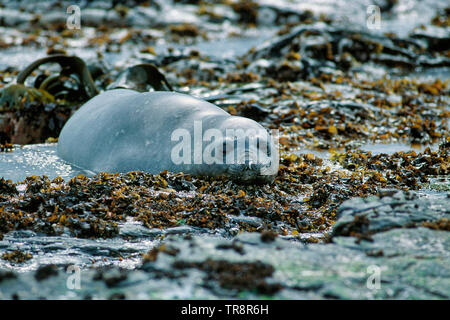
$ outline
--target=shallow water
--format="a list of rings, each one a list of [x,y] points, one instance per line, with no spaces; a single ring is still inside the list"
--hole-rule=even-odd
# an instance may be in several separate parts
[[[371,143],[363,144],[360,149],[364,151],[370,152],[374,155],[384,153],[382,154],[387,154],[391,155],[397,152],[407,152],[414,151],[417,153],[422,152],[429,147],[431,151],[435,151],[439,148],[438,144],[430,145],[409,144],[397,142],[391,143]]]
[[[148,237],[135,240],[131,240],[125,241],[120,238],[108,239],[81,239],[68,236],[50,236],[40,235],[30,231],[16,231],[8,233],[0,243],[0,249],[14,250],[18,249],[32,254],[33,258],[29,261],[21,264],[12,264],[6,260],[0,259],[0,268],[4,268],[13,269],[19,272],[24,272],[37,269],[40,265],[51,264],[59,265],[70,264],[76,265],[81,267],[102,266],[113,264],[125,268],[131,269],[141,262],[140,253],[148,252],[157,242]]]
[[[149,229],[143,226],[141,222],[129,218],[126,222],[119,225],[120,232],[118,236],[110,239],[88,239],[72,237],[64,234],[60,236],[49,236],[26,230],[8,232],[0,242],[0,249],[6,249],[10,251],[19,249],[32,255],[32,259],[20,264],[12,263],[6,260],[0,259],[0,270],[4,268],[10,269],[20,272],[35,270],[40,266],[49,264],[62,265],[76,265],[82,268],[107,266],[114,265],[122,268],[131,269],[142,263],[141,255],[147,252],[160,243],[163,238],[169,235],[182,235],[188,233],[199,235],[208,234],[213,235],[215,232],[187,226],[176,227],[164,230],[158,229]]]
[[[69,164],[58,157],[56,150],[57,144],[35,144],[33,145],[24,145],[26,146],[15,145],[13,152],[4,152],[0,153],[0,177],[14,181],[14,182],[23,181],[26,177],[34,175],[46,175],[49,179],[53,179],[59,176],[64,179],[69,179],[81,173],[88,174],[88,172]]]

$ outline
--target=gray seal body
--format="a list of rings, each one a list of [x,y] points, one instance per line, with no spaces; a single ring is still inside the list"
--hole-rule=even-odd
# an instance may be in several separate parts
[[[143,171],[155,174],[165,170],[203,176],[228,176],[234,179],[245,181],[259,180],[266,182],[273,180],[278,170],[278,152],[271,137],[263,127],[251,119],[233,116],[211,103],[183,94],[171,92],[149,92],[141,93],[125,89],[116,89],[101,93],[84,104],[67,122],[60,133],[58,145],[58,155],[64,160],[81,168],[97,172],[116,172]],[[258,143],[250,143],[256,139]]]

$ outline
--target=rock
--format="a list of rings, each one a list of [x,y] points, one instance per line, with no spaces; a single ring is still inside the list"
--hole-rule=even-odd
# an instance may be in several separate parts
[[[16,10],[4,9],[0,9],[0,25],[5,26],[9,26],[13,27],[30,21],[33,17],[33,15],[29,13],[17,11]]]
[[[391,192],[378,197],[360,198],[351,199],[343,203],[338,210],[338,219],[334,227],[333,236],[349,236],[359,234],[371,234],[396,228],[401,228],[417,226],[426,221],[437,221],[443,218],[450,218],[450,197],[445,193],[432,197],[420,197],[416,193],[400,192],[393,193]]]
[[[239,250],[224,250],[225,246],[232,247],[237,243],[217,236],[193,236],[189,242],[182,236],[168,236],[162,243],[170,242],[170,247],[179,251],[177,255],[160,255],[157,260],[145,263],[145,267],[129,270],[113,267],[106,269],[83,269],[81,273],[83,284],[81,290],[71,291],[70,297],[81,298],[89,295],[106,299],[116,292],[118,284],[123,295],[128,299],[141,298],[190,298],[194,299],[238,297],[244,299],[253,299],[270,296],[276,299],[327,299],[331,298],[346,299],[450,299],[450,254],[447,249],[450,245],[450,237],[448,232],[419,227],[408,229],[394,229],[373,235],[373,242],[357,241],[352,237],[333,237],[333,243],[323,244],[305,244],[276,238],[272,243],[266,243],[256,234],[240,234]],[[52,278],[52,289],[42,285],[32,278],[33,272],[17,274],[17,278],[9,278],[6,284],[0,283],[3,296],[8,298],[20,288],[21,298],[36,299],[35,292],[47,298],[69,297],[66,285],[68,274],[60,273]],[[242,281],[234,276],[240,269],[247,275]],[[252,269],[260,273],[251,276]],[[227,279],[233,279],[230,284]]]
[[[35,273],[35,279],[40,282],[41,281],[47,279],[52,276],[57,276],[58,274],[58,269],[56,265],[46,265],[39,267],[39,268]]]
[[[0,282],[10,279],[12,279],[16,278],[16,276],[13,272],[9,271],[0,271]]]

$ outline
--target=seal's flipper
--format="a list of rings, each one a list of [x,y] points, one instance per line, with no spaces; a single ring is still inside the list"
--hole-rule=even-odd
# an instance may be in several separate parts
[[[157,67],[151,64],[137,64],[139,65],[132,66],[121,72],[116,80],[108,86],[108,90],[120,88],[126,89],[130,89],[135,90],[141,92],[146,92],[150,90],[149,86],[156,91],[173,91],[172,87],[168,82],[164,75],[159,71]]]

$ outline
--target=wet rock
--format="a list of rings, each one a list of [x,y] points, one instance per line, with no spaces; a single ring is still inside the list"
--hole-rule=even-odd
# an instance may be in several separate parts
[[[122,293],[116,293],[112,294],[112,295],[108,297],[108,300],[122,300],[126,299],[126,295]]]
[[[434,43],[430,38],[427,46],[428,52],[424,52],[423,43],[415,40],[399,38],[394,36],[378,36],[359,31],[331,27],[320,23],[310,25],[301,25],[294,28],[288,33],[273,39],[257,47],[247,55],[250,60],[269,59],[277,61],[267,68],[269,76],[282,81],[293,81],[317,74],[329,67],[346,71],[353,66],[352,60],[364,63],[371,61],[390,67],[397,67],[409,70],[419,66],[433,67],[449,65],[450,61],[446,56],[434,57],[432,53],[440,45],[448,45],[439,42],[438,38],[434,37]],[[296,55],[296,64],[289,63],[285,60],[289,60]],[[417,37],[426,37],[417,33]]]
[[[3,26],[11,26],[9,27],[17,26],[22,24],[27,23],[32,20],[33,16],[32,14],[25,12],[21,12],[11,9],[1,9],[0,12],[0,25]]]
[[[176,298],[216,298],[235,297],[253,299],[269,295],[274,298],[305,299],[377,299],[448,299],[450,290],[450,256],[447,249],[450,245],[450,237],[447,231],[425,227],[420,224],[412,225],[408,228],[393,228],[371,234],[371,241],[365,241],[357,235],[349,237],[339,225],[355,205],[362,212],[375,210],[373,204],[390,207],[391,215],[403,223],[423,220],[413,213],[415,203],[422,199],[427,207],[415,208],[424,212],[426,217],[436,217],[448,214],[448,202],[442,196],[430,201],[412,193],[401,193],[384,191],[383,196],[362,201],[358,198],[343,203],[335,234],[329,244],[308,244],[276,238],[268,242],[257,233],[242,233],[233,240],[226,240],[221,237],[206,235],[192,235],[188,241],[181,235],[167,236],[159,246],[143,257],[143,268],[128,270],[116,267],[82,270],[83,285],[81,290],[75,292],[76,297],[94,296],[100,298],[107,298],[116,293],[118,285],[125,298],[145,297]],[[36,298],[32,292],[40,292],[40,296],[48,298],[67,297],[67,275],[59,274],[53,277],[51,290],[35,281],[32,273],[19,273],[16,278],[9,278],[7,286],[0,284],[4,297],[8,298],[20,288],[21,298]],[[379,211],[381,222],[377,222],[377,215],[367,215],[367,220],[385,226],[388,212]],[[405,219],[408,213],[412,213],[412,219]]]
[[[151,238],[155,238],[162,235],[165,231],[158,229],[149,229],[142,225],[142,223],[134,221],[129,221],[120,227],[119,236],[129,238],[139,238],[144,236],[147,237]]]
[[[411,37],[417,39],[421,39],[427,42],[429,48],[436,51],[442,52],[450,49],[450,40],[448,36],[448,31],[444,28],[440,28],[429,26],[426,30],[420,29],[416,30],[412,33]]]
[[[153,65],[149,64],[140,64],[132,67],[128,68],[120,73],[115,81],[108,86],[108,90],[119,88],[123,88],[130,89],[142,92],[147,92],[151,90],[162,91],[174,91],[170,85],[167,81],[163,74]]]
[[[448,299],[450,284],[449,254],[446,249],[450,245],[448,233],[421,227],[412,229],[395,229],[375,234],[372,242],[364,241],[357,243],[354,237],[335,237],[332,244],[305,244],[279,239],[265,246],[256,234],[243,234],[241,244],[245,253],[220,249],[227,242],[220,238],[208,236],[194,236],[191,242],[179,237],[171,238],[170,245],[180,250],[178,256],[162,255],[155,261],[147,262],[142,270],[125,270],[116,268],[100,271],[86,269],[82,271],[83,286],[80,291],[74,291],[77,297],[93,296],[104,299],[115,293],[118,285],[126,298],[147,297],[150,292],[152,297],[179,298],[184,297],[199,298],[226,297],[255,298],[270,295],[275,298],[307,298],[371,299],[375,298],[390,299],[404,299],[419,298]],[[20,288],[22,298],[35,298],[32,288],[39,288],[40,296],[51,298],[66,296],[68,291],[66,285],[67,275],[61,274],[52,278],[53,287],[51,291],[28,277],[27,273],[20,273],[17,278],[8,279],[7,286],[0,283],[4,297]],[[372,282],[374,272],[378,272],[379,279]]]
[[[15,184],[10,180],[6,180],[2,177],[1,179],[0,177],[0,193],[3,194],[9,195],[13,195],[18,193],[18,191]]]
[[[189,226],[177,226],[179,227],[175,227],[168,229],[167,229],[165,233],[169,235],[172,234],[188,234],[196,231],[195,230],[195,229]]]
[[[236,112],[237,110],[237,115],[245,117],[252,119],[256,121],[261,121],[267,117],[271,112],[269,109],[264,107],[257,104],[242,104],[238,106],[237,105]]]
[[[12,279],[16,278],[16,276],[13,272],[9,271],[0,271],[0,284],[3,281],[10,279]]]
[[[230,244],[226,243],[227,244],[220,244],[217,246],[215,247],[218,249],[229,250],[233,250],[239,253],[240,254],[245,254],[245,252],[242,245],[241,244],[237,242],[234,242]]]
[[[57,137],[63,126],[73,112],[71,109],[62,106],[58,106],[53,109],[46,109],[46,105],[39,104],[39,105],[34,104],[28,108],[20,111],[12,112],[5,112],[0,115],[0,134],[4,136],[6,141],[15,144],[24,144],[39,143],[43,142],[49,138]]]
[[[205,272],[207,275],[205,280],[217,282],[223,289],[244,290],[255,290],[259,293],[262,294],[273,295],[283,287],[277,283],[268,283],[263,279],[270,276],[274,273],[274,268],[270,265],[259,262],[250,263],[244,262],[235,262],[235,263],[222,260],[209,260],[196,263],[181,261],[176,261],[173,266],[176,269],[197,268]]]
[[[34,276],[37,281],[41,281],[50,278],[48,277],[56,276],[59,274],[58,269],[56,265],[43,265],[37,269],[34,275]]]
[[[341,205],[337,213],[338,220],[334,226],[333,232],[333,236],[343,236],[368,235],[396,228],[407,228],[416,226],[420,226],[422,222],[429,221],[437,221],[444,218],[450,218],[450,198],[444,194],[441,196],[430,199],[426,197],[420,197],[414,193],[397,192],[393,193],[383,193],[379,197],[359,198],[352,199],[345,202]]]
[[[265,231],[261,232],[261,240],[264,242],[273,242],[277,236],[277,233],[276,233],[271,230],[263,230]]]
[[[103,281],[106,285],[109,288],[118,286],[121,282],[126,280],[127,278],[127,273],[123,270],[122,270],[114,268],[113,269],[109,269],[103,270],[102,269],[98,270],[96,275],[94,275],[93,280],[96,281]]]

